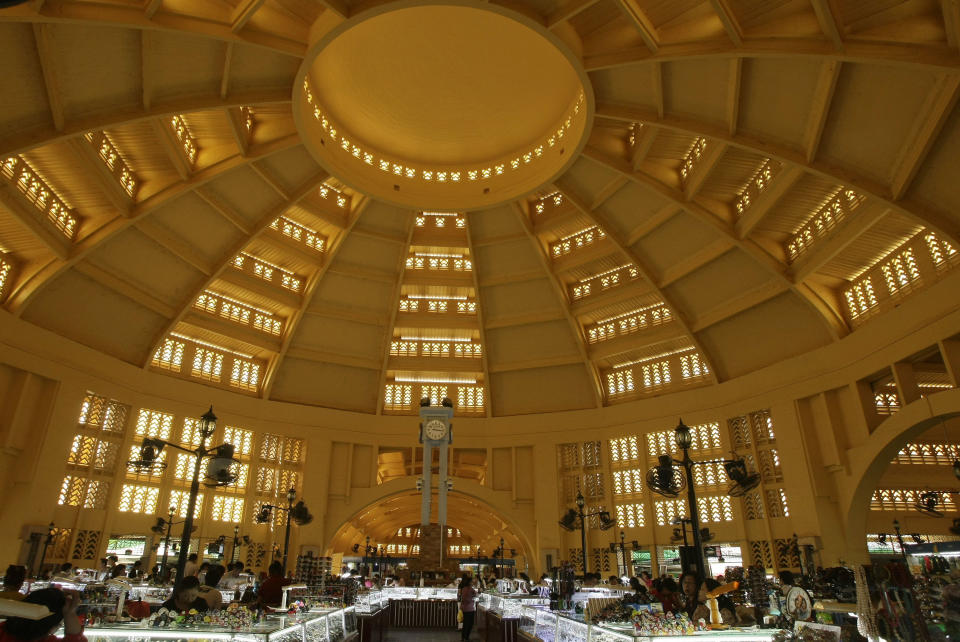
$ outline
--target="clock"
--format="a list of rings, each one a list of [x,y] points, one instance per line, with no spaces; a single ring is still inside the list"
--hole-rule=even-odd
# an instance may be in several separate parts
[[[424,426],[424,433],[427,439],[435,441],[439,441],[445,438],[448,432],[447,424],[440,419],[433,418],[427,421]]]

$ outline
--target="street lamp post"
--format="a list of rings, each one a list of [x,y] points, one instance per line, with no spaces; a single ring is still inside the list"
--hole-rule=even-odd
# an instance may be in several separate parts
[[[584,509],[585,500],[581,492],[578,492],[576,500],[577,509],[580,522],[582,553],[582,563],[584,579],[585,581],[588,570],[587,556],[586,537],[585,531],[586,527]]]
[[[56,528],[54,522],[49,522],[48,529],[45,539],[36,575],[40,576],[42,574],[45,561],[45,557],[48,549],[56,533]]]
[[[893,525],[897,538],[900,547],[900,551],[902,556],[905,563],[907,562],[907,558],[904,547],[904,544],[900,527],[900,522],[896,519],[893,520]]]
[[[234,527],[233,545],[232,548],[230,562],[232,565],[235,560],[237,551],[237,549],[240,543],[239,532],[240,527],[238,523]]]
[[[706,569],[703,553],[703,546],[701,538],[699,516],[694,484],[693,470],[694,461],[690,458],[689,449],[692,444],[692,435],[689,428],[681,422],[675,430],[677,445],[683,452],[683,457],[679,462],[684,469],[686,477],[688,508],[695,549],[698,577],[705,577]]]
[[[600,526],[601,530],[606,530],[613,527],[616,523],[610,516],[609,511],[596,511],[589,513],[584,512],[585,501],[581,492],[577,492],[576,503],[577,509],[569,509],[559,523],[562,528],[568,531],[573,531],[576,527],[578,519],[581,532],[582,558],[583,572],[585,577],[588,571],[586,543],[586,518],[597,516],[600,520]]]
[[[255,519],[257,523],[265,523],[270,521],[273,509],[286,511],[286,525],[284,545],[282,560],[282,573],[286,575],[291,524],[291,520],[301,526],[311,522],[313,518],[302,499],[294,505],[296,490],[291,487],[286,494],[286,499],[288,503],[286,507],[269,504],[262,505],[259,513]]]
[[[689,451],[693,443],[693,435],[690,429],[680,420],[674,432],[677,447],[682,451],[682,459],[675,460],[668,454],[661,455],[658,459],[658,465],[649,471],[647,477],[648,484],[651,490],[669,497],[676,497],[685,484],[687,492],[688,512],[694,541],[696,570],[700,578],[705,577],[707,570],[704,555],[693,472],[694,465],[721,463],[733,484],[726,492],[731,496],[741,496],[756,487],[760,482],[760,474],[750,473],[743,458],[697,461],[691,459]],[[674,464],[683,467],[684,475],[681,480],[675,476]],[[684,527],[684,539],[687,534]]]
[[[199,418],[199,444],[192,450],[175,443],[152,437],[144,439],[140,451],[140,459],[129,462],[131,466],[142,470],[166,466],[156,459],[166,445],[194,456],[194,461],[190,490],[181,538],[176,577],[178,583],[182,580],[188,558],[195,510],[199,491],[201,465],[205,459],[211,459],[207,477],[213,481],[207,485],[218,486],[228,485],[236,480],[236,474],[229,469],[236,461],[233,457],[235,449],[232,444],[226,443],[210,448],[206,447],[207,440],[215,433],[217,417],[211,408]]]
[[[162,518],[158,518],[158,523],[150,529],[157,534],[166,531],[164,539],[164,552],[162,558],[160,572],[160,578],[164,578],[166,573],[167,564],[170,545],[170,539],[172,527],[176,524],[173,520],[176,509],[175,506],[170,506],[168,518],[165,520]]]

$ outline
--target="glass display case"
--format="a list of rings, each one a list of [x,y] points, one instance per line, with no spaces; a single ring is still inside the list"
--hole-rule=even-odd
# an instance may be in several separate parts
[[[241,642],[341,642],[358,631],[356,615],[353,607],[322,612],[311,612],[296,618],[284,616],[269,616],[261,623],[233,631],[214,626],[204,625],[181,627],[151,627],[142,622],[107,624],[86,628],[84,634],[89,642],[147,642],[152,641],[231,640]]]
[[[365,614],[371,614],[378,611],[387,605],[387,599],[384,595],[384,591],[368,591],[368,592],[357,594],[355,604],[356,613]]]
[[[562,614],[550,611],[544,605],[524,604],[519,613],[519,631],[529,638],[536,638],[544,642],[665,642],[669,640],[675,640],[677,636],[634,636],[632,624],[612,624],[608,625],[588,624],[582,620],[582,616]],[[734,629],[722,631],[698,632],[689,637],[715,639],[721,642],[771,642],[778,630],[752,629]]]
[[[409,600],[446,599],[453,600],[457,600],[457,588],[421,587],[389,587],[381,589],[380,593],[383,601],[394,599],[398,600],[402,599]]]

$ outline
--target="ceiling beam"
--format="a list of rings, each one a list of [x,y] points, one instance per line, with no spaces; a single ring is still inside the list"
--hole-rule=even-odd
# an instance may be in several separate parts
[[[829,61],[822,64],[814,92],[810,110],[803,137],[804,156],[807,162],[812,162],[817,155],[822,135],[829,113],[842,65],[840,61]]]
[[[137,229],[153,241],[178,258],[199,271],[206,276],[212,274],[215,268],[197,249],[195,245],[186,241],[180,236],[171,232],[168,228],[149,218],[139,220],[136,224]]]
[[[916,43],[885,43],[877,41],[845,41],[841,50],[820,37],[779,39],[759,37],[744,40],[741,47],[711,39],[694,42],[662,44],[655,55],[643,46],[632,46],[619,49],[584,52],[584,65],[587,71],[633,65],[639,62],[670,62],[709,57],[781,58],[788,57],[804,60],[836,61],[875,64],[917,69],[933,67],[942,72],[955,72],[960,65],[960,58],[956,49],[946,47],[939,43],[927,45]]]
[[[721,22],[728,36],[733,44],[738,47],[742,45],[743,41],[742,31],[734,13],[726,0],[710,0],[711,5]]]
[[[743,239],[750,235],[753,230],[772,210],[781,197],[803,176],[804,172],[799,166],[790,164],[781,168],[779,172],[775,174],[770,183],[765,189],[753,198],[748,208],[735,222],[735,232],[738,238]]]
[[[231,31],[235,34],[239,33],[247,24],[252,17],[261,7],[266,0],[240,0],[239,4],[234,9],[231,14],[230,20],[231,24]]]
[[[574,17],[580,13],[596,4],[599,0],[567,0],[545,17],[545,25],[550,29]]]
[[[234,42],[227,42],[225,45],[220,87],[220,98],[224,99],[228,96],[231,70],[232,66],[234,49]]]
[[[789,287],[782,283],[774,282],[766,282],[727,300],[702,314],[696,316],[693,322],[694,332],[700,332],[716,324],[761,304],[779,295],[789,291]]]
[[[823,32],[827,39],[831,41],[836,49],[842,49],[844,45],[842,37],[843,27],[840,18],[839,11],[833,0],[810,0],[818,21]]]
[[[167,335],[174,330],[189,311],[197,297],[203,292],[208,289],[224,270],[229,269],[234,257],[266,229],[276,218],[284,213],[321,184],[330,176],[321,170],[318,174],[304,182],[291,196],[288,200],[267,210],[252,227],[249,235],[232,244],[220,257],[215,263],[215,268],[213,273],[206,276],[202,281],[178,307],[179,312],[171,319],[153,339],[142,365],[144,369],[149,367],[151,359],[157,348]]]
[[[288,200],[290,196],[286,189],[281,185],[276,177],[265,167],[259,162],[252,162],[250,167],[274,192],[284,200]]]
[[[467,245],[474,267],[471,271],[473,282],[473,289],[477,303],[476,320],[482,346],[481,364],[484,379],[483,384],[485,397],[484,412],[486,417],[492,417],[492,390],[490,377],[489,348],[487,329],[487,318],[485,313],[475,264],[477,255],[470,223],[470,215],[467,214],[466,230]],[[529,232],[529,227],[524,230]]]
[[[727,145],[721,141],[709,140],[706,145],[701,157],[695,162],[683,185],[684,198],[691,201],[697,194],[712,171],[723,157],[727,149]]]
[[[26,279],[6,301],[6,308],[17,316],[22,315],[38,293],[57,277],[100,247],[107,241],[127,229],[136,222],[177,199],[234,169],[248,165],[253,160],[274,154],[299,144],[299,136],[288,136],[283,138],[256,146],[252,149],[250,158],[231,157],[199,171],[187,181],[179,182],[135,204],[133,211],[129,217],[124,217],[118,212],[116,216],[79,240],[57,260],[50,262]]]
[[[566,289],[554,272],[550,259],[547,255],[544,245],[535,234],[528,213],[524,210],[529,205],[524,201],[514,201],[512,206],[525,232],[535,254],[558,300],[559,305],[562,310],[569,329],[573,336],[580,357],[579,361],[588,373],[592,384],[590,388],[593,394],[594,404],[598,408],[603,406],[603,389],[598,370],[590,359],[586,347],[586,341],[581,324],[572,316]],[[558,189],[563,193],[563,189],[557,184]]]
[[[82,261],[75,266],[76,270],[101,285],[125,297],[167,319],[173,317],[176,313],[176,308],[150,294],[140,286],[129,281],[121,276],[114,270],[104,269],[88,261]]]
[[[629,180],[622,176],[617,175],[596,193],[591,204],[591,209],[596,209],[600,207],[610,198],[614,195],[622,188],[628,184]]]
[[[144,7],[144,13],[147,19],[152,19],[157,12],[162,6],[163,0],[146,0]]]
[[[224,203],[221,199],[210,193],[206,187],[199,187],[194,190],[194,194],[200,198],[217,213],[221,216],[228,222],[235,226],[241,233],[249,235],[252,231],[251,224],[232,208]]]
[[[344,0],[319,0],[320,4],[324,6],[328,10],[332,12],[342,19],[348,19],[351,14],[350,5]]]
[[[631,152],[631,163],[635,171],[640,169],[655,141],[659,128],[646,126],[641,125],[640,129],[639,136]]]
[[[947,120],[953,113],[960,94],[960,75],[953,74],[942,76],[928,97],[922,110],[914,122],[914,129],[908,141],[897,158],[891,180],[891,196],[895,201],[903,197],[927,156]]]
[[[33,29],[36,46],[54,128],[55,131],[60,132],[64,131],[65,119],[62,94],[55,57],[55,48],[48,24],[34,24]]]
[[[615,0],[617,5],[623,13],[627,16],[631,23],[636,29],[644,43],[651,53],[656,53],[659,48],[659,42],[660,38],[656,28],[635,0]]]
[[[803,281],[827,264],[843,250],[880,221],[889,211],[883,204],[867,201],[850,213],[838,227],[833,230],[824,238],[818,240],[807,250],[800,255],[790,268],[791,278],[795,284]]]
[[[738,126],[742,72],[743,58],[738,57],[730,60],[726,115],[728,131],[731,135],[735,134]]]
[[[712,358],[692,331],[685,311],[679,308],[671,299],[663,289],[659,287],[651,269],[645,263],[642,257],[627,244],[622,236],[603,213],[589,210],[586,201],[570,186],[565,182],[558,181],[558,187],[564,195],[587,216],[595,222],[620,249],[629,262],[634,264],[640,272],[643,278],[649,283],[651,288],[669,309],[673,317],[683,330],[684,334],[688,337],[692,345],[696,347],[707,364],[712,382],[717,384],[716,365]]]
[[[662,118],[665,112],[665,105],[663,75],[663,64],[658,61],[654,61],[651,66],[651,87],[654,97],[654,102],[658,116]]]
[[[155,90],[154,85],[155,75],[153,67],[151,64],[151,52],[154,48],[154,44],[155,36],[152,30],[144,29],[140,31],[140,60],[141,82],[141,103],[144,110],[149,111],[152,105],[152,100]]]
[[[240,108],[233,108],[225,108],[223,111],[226,117],[231,133],[236,144],[241,157],[246,157],[249,145],[249,134],[242,119]]]
[[[709,243],[702,245],[696,250],[685,255],[669,267],[663,271],[657,284],[659,288],[664,288],[693,273],[734,248],[734,244],[730,239],[721,237]]]
[[[742,251],[756,261],[758,265],[773,276],[778,282],[785,283],[795,291],[809,305],[814,309],[823,320],[827,330],[835,340],[849,331],[845,320],[835,314],[826,314],[822,302],[811,297],[811,291],[797,287],[790,279],[785,265],[759,245],[750,239],[741,239],[737,237],[732,224],[727,223],[695,201],[688,201],[674,188],[641,171],[632,171],[628,163],[605,152],[588,146],[582,153],[586,157],[604,166],[626,175],[639,185],[649,189],[708,225],[723,236],[729,239]]]
[[[802,154],[792,148],[743,134],[730,136],[723,127],[695,119],[676,116],[659,118],[646,107],[629,107],[601,104],[596,107],[597,115],[624,120],[631,122],[637,121],[661,126],[671,130],[709,138],[717,138],[737,147],[772,158],[786,164],[797,165],[807,171],[848,187],[863,195],[871,198],[935,231],[951,244],[960,245],[960,224],[950,215],[925,204],[909,199],[894,201],[891,196],[889,187],[847,168],[838,168],[820,161],[807,161]],[[591,148],[589,156],[610,158],[608,154]],[[615,166],[621,169],[622,163],[617,159],[612,159]],[[657,182],[658,189],[665,186]]]
[[[121,185],[116,175],[101,159],[97,150],[83,137],[77,137],[69,140],[69,145],[77,153],[83,173],[93,180],[100,188],[103,194],[118,211],[127,217],[131,214],[134,202]]]
[[[272,359],[265,374],[262,389],[262,397],[269,400],[275,382],[277,373],[284,359],[290,350],[296,331],[306,312],[312,303],[320,284],[342,249],[344,241],[353,229],[371,201],[367,198],[363,198],[356,203],[346,228],[340,231],[335,238],[328,240],[328,250],[325,254],[323,263],[306,282],[299,308],[287,322],[279,353]],[[288,198],[288,202],[291,206],[297,202]],[[318,186],[321,182],[312,188],[304,196]],[[389,343],[385,352],[389,355]],[[404,257],[401,252],[401,262]]]
[[[0,202],[13,217],[60,260],[66,260],[71,253],[72,249],[70,241],[57,230],[45,219],[45,215],[35,209],[31,203],[27,202],[19,191],[3,179],[0,183]]]
[[[184,149],[173,130],[167,123],[166,119],[155,119],[151,124],[160,144],[161,149],[165,152],[167,157],[171,164],[182,180],[189,179],[193,171],[193,166]]]
[[[960,48],[960,0],[940,0],[942,16],[949,46],[956,48]]]
[[[390,360],[390,349],[393,338],[393,334],[399,312],[400,293],[406,268],[406,258],[409,254],[409,247],[416,228],[415,224],[416,216],[413,212],[407,212],[407,233],[396,264],[397,276],[390,295],[391,307],[387,324],[381,328],[381,348],[382,354],[378,384],[376,390],[377,399],[376,406],[376,415],[383,415],[385,389],[388,367]],[[484,367],[485,379],[484,385],[487,386],[486,367]],[[486,416],[489,416],[489,402],[486,406]],[[482,359],[486,360],[485,348]],[[485,398],[489,401],[489,396]]]
[[[680,212],[682,208],[679,208],[672,203],[668,203],[652,214],[648,216],[630,232],[626,240],[626,244],[631,246],[638,241]]]

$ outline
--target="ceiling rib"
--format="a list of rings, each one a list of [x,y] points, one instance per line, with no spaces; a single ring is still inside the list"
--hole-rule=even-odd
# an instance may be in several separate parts
[[[233,60],[234,48],[234,42],[227,42],[225,45],[223,61],[223,68],[221,76],[220,91],[220,98],[225,100],[229,93],[230,85],[230,77]]]
[[[48,25],[42,24],[34,24],[33,29],[35,41],[53,123],[55,130],[59,132],[64,130],[64,111],[60,85],[56,65],[54,61],[54,47]]]
[[[230,107],[290,104],[290,94],[288,90],[268,90],[232,95],[228,101],[217,97],[176,99],[159,104],[152,105],[150,109],[123,107],[113,112],[69,120],[65,124],[62,132],[54,129],[32,130],[4,138],[0,150],[0,157],[7,157],[20,153],[25,153],[35,148],[54,143],[95,130],[107,130],[130,123],[155,118],[164,119],[174,115]]]
[[[831,337],[836,339],[847,333],[848,329],[845,321],[834,312],[824,317],[824,309],[820,301],[810,300],[810,290],[796,288],[790,279],[785,265],[749,238],[742,239],[737,236],[732,225],[726,223],[695,201],[687,201],[677,190],[666,185],[655,178],[641,171],[633,171],[627,162],[611,156],[604,152],[588,146],[583,150],[583,156],[623,174],[638,184],[654,191],[700,220],[708,224],[753,259],[779,282],[794,290],[806,302],[812,306],[823,320]]]
[[[814,160],[818,151],[824,127],[826,123],[842,66],[840,61],[833,60],[824,62],[821,68],[813,95],[812,103],[804,133],[803,140],[804,157],[808,163]]]
[[[192,34],[226,42],[232,41],[302,58],[306,51],[306,43],[263,31],[247,30],[241,35],[233,32],[229,22],[217,23],[203,17],[197,17],[184,14],[166,15],[160,11],[162,1],[153,9],[152,2],[145,5],[128,4],[124,5],[77,2],[70,0],[47,0],[38,9],[35,2],[5,9],[0,16],[0,22],[30,22],[72,24],[96,22],[119,27],[136,28]],[[152,8],[155,13],[147,15]]]
[[[743,38],[742,31],[732,10],[726,0],[710,0],[711,5],[719,18],[728,36],[735,46],[742,46]]]
[[[231,265],[233,258],[266,229],[270,226],[272,222],[321,185],[330,176],[323,170],[297,188],[287,201],[271,208],[254,224],[248,237],[242,238],[228,249],[216,263],[216,267],[213,273],[207,276],[202,282],[178,307],[179,311],[154,338],[142,364],[143,369],[149,367],[153,354],[167,335],[175,329],[177,325],[191,309],[196,298],[207,289],[218,276]]]
[[[578,362],[582,364],[590,376],[595,407],[602,407],[604,398],[602,382],[598,370],[591,360],[586,348],[586,342],[583,330],[581,326],[570,310],[569,298],[562,284],[553,269],[542,243],[536,235],[527,209],[527,203],[514,201],[512,207],[519,219],[529,241],[532,245],[539,262],[551,285],[569,328],[574,336],[580,358]]]
[[[376,414],[382,416],[385,397],[385,387],[394,329],[399,309],[400,295],[406,268],[406,259],[409,254],[409,249],[415,230],[416,214],[408,212],[408,216],[406,236],[397,264],[397,277],[391,291],[390,301],[392,306],[389,315],[389,320],[382,333],[381,346],[382,354],[378,378]]]
[[[318,289],[319,285],[342,248],[344,241],[353,229],[365,210],[371,202],[369,198],[364,197],[357,203],[345,228],[339,231],[338,235],[329,245],[329,249],[323,263],[316,271],[313,278],[309,279],[305,286],[300,305],[292,317],[287,320],[286,328],[279,353],[272,359],[267,370],[262,388],[262,397],[269,400],[276,378],[276,374],[284,357],[288,354],[296,329],[306,313]]]
[[[473,288],[477,302],[476,317],[482,346],[481,364],[484,379],[483,386],[485,393],[484,413],[486,417],[492,417],[492,402],[489,360],[489,344],[486,331],[484,310],[478,282],[476,265],[477,257],[474,246],[472,233],[470,227],[470,217],[465,214],[466,220],[466,225],[465,229],[467,241],[467,245],[474,268],[470,271],[473,284]]]
[[[548,28],[552,28],[574,17],[580,13],[596,4],[599,0],[569,0],[558,7],[546,17],[545,23]]]
[[[742,74],[743,58],[737,57],[730,61],[726,115],[728,129],[728,133],[732,135],[736,134],[739,118],[740,96]]]
[[[790,164],[782,168],[772,179],[768,187],[755,197],[753,201],[743,214],[738,218],[734,225],[736,236],[741,239],[747,238],[758,224],[771,212],[778,201],[805,173],[799,166]]]
[[[606,117],[659,126],[693,135],[719,139],[739,148],[746,149],[788,164],[796,164],[810,172],[851,188],[866,196],[873,198],[933,230],[954,245],[960,245],[960,225],[945,213],[934,211],[929,207],[907,200],[893,201],[889,187],[846,169],[839,169],[817,161],[806,161],[803,155],[787,147],[771,143],[741,134],[731,136],[721,127],[693,119],[671,116],[660,118],[643,108],[597,104],[597,113]]]
[[[714,360],[701,343],[692,330],[685,311],[680,309],[662,289],[657,285],[657,281],[651,270],[639,254],[626,244],[614,225],[611,225],[603,213],[590,210],[586,202],[575,190],[567,186],[562,180],[557,182],[560,190],[584,215],[589,217],[604,231],[607,236],[638,269],[651,288],[669,309],[674,318],[691,342],[697,349],[706,363],[710,373],[710,378],[713,383],[718,383],[718,377]]]
[[[954,48],[960,47],[960,1],[956,0],[940,0],[941,9],[947,37],[948,45]]]
[[[951,116],[960,96],[960,75],[945,75],[939,79],[935,88],[928,97],[922,112],[915,122],[915,130],[897,158],[891,182],[891,195],[895,201],[903,197],[947,120]]]
[[[68,253],[49,263],[21,283],[5,302],[5,307],[16,316],[20,316],[38,292],[60,274],[79,262],[103,243],[141,219],[185,194],[202,186],[231,170],[248,165],[254,160],[280,152],[299,143],[299,138],[294,136],[280,139],[255,147],[249,158],[232,157],[199,171],[188,181],[179,182],[138,203],[127,218],[120,214],[76,243]]]
[[[609,68],[632,65],[641,62],[672,62],[707,57],[776,58],[791,57],[801,59],[822,59],[826,61],[852,62],[907,67],[934,67],[946,72],[955,72],[960,66],[960,56],[956,50],[937,45],[931,45],[848,41],[843,43],[843,50],[837,50],[833,44],[818,38],[797,38],[782,42],[768,38],[744,39],[741,46],[709,40],[688,43],[662,44],[655,55],[645,47],[630,47],[615,51],[605,51],[601,53],[584,52],[584,66],[588,72]]]
[[[656,28],[641,8],[637,5],[636,0],[616,0],[616,4],[627,17],[633,25],[640,35],[644,43],[651,53],[657,53],[659,46],[659,35]]]
[[[844,45],[842,37],[843,28],[839,16],[839,12],[834,4],[833,0],[810,0],[818,21],[824,34],[833,44],[836,49],[842,49]]]

